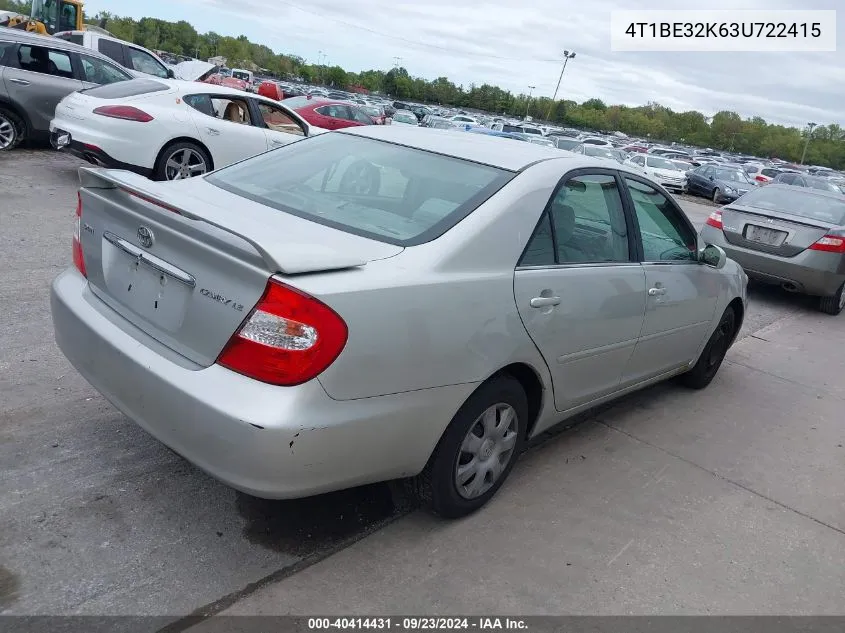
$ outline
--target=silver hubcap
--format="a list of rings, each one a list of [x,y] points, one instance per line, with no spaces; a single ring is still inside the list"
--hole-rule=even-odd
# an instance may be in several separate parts
[[[15,129],[11,123],[11,122],[4,118],[0,117],[0,149],[4,149],[11,146],[11,145],[15,139],[16,133]]]
[[[178,150],[170,155],[165,164],[165,175],[168,180],[176,180],[188,178],[206,173],[208,169],[205,161],[199,153],[188,148]]]
[[[455,470],[455,481],[458,492],[464,499],[473,499],[486,493],[499,479],[512,458],[517,439],[518,423],[516,412],[509,404],[499,403],[490,407],[478,417],[469,430],[462,443]]]

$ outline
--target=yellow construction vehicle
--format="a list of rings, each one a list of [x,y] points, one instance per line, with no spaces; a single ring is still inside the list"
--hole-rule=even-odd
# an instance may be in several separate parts
[[[0,26],[28,31],[46,35],[52,35],[58,32],[70,30],[84,30],[83,11],[83,0],[33,0],[30,16],[12,15],[5,18],[0,18]]]

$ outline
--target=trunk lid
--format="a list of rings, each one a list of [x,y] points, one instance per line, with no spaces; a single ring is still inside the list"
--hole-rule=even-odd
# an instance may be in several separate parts
[[[802,252],[825,235],[833,225],[831,223],[771,210],[765,210],[734,204],[722,208],[723,232],[727,241],[738,246],[785,257],[792,257]]]
[[[81,239],[90,290],[116,312],[151,337],[202,367],[212,364],[264,292],[269,277],[274,274],[293,275],[363,266],[369,261],[398,254],[404,249],[333,229],[264,206],[225,192],[199,178],[180,182],[156,183],[128,172],[81,168]],[[285,279],[286,283],[296,284],[296,279]]]

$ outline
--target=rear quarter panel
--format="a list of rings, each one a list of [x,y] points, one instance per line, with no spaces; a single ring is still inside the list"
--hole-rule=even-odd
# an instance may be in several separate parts
[[[523,362],[531,366],[549,389],[548,369],[525,330],[515,304],[513,284],[515,266],[563,169],[554,160],[534,166],[514,179],[495,196],[436,241],[405,249],[401,254],[348,271],[295,278],[291,282],[325,301],[343,317],[350,331],[347,345],[337,360],[318,378],[330,396],[336,399],[355,399],[441,386],[482,381],[510,363]]]

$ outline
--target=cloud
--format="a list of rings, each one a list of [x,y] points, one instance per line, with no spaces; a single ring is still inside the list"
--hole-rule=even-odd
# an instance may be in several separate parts
[[[710,115],[725,109],[787,125],[804,125],[807,121],[844,123],[840,97],[845,80],[845,56],[835,53],[628,53],[610,51],[610,12],[643,8],[640,0],[592,0],[574,4],[552,0],[463,0],[435,0],[405,4],[390,0],[198,0],[135,2],[131,0],[88,0],[88,12],[102,10],[138,18],[145,15],[190,21],[201,31],[210,30],[229,35],[245,35],[280,52],[298,54],[313,62],[322,50],[330,62],[354,71],[392,67],[397,56],[412,75],[433,79],[444,75],[461,85],[492,83],[517,93],[527,92],[529,85],[536,86],[534,95],[552,96],[558,79],[563,48],[576,51],[578,56],[568,64],[558,96],[581,101],[595,96],[610,104],[641,105],[652,100],[677,110],[695,109]],[[799,0],[746,0],[742,9],[836,9],[841,0],[810,0],[812,7]],[[650,0],[648,9],[678,9],[677,0]],[[736,9],[736,0],[708,0],[707,9]],[[839,11],[838,30],[843,31],[845,12]]]

